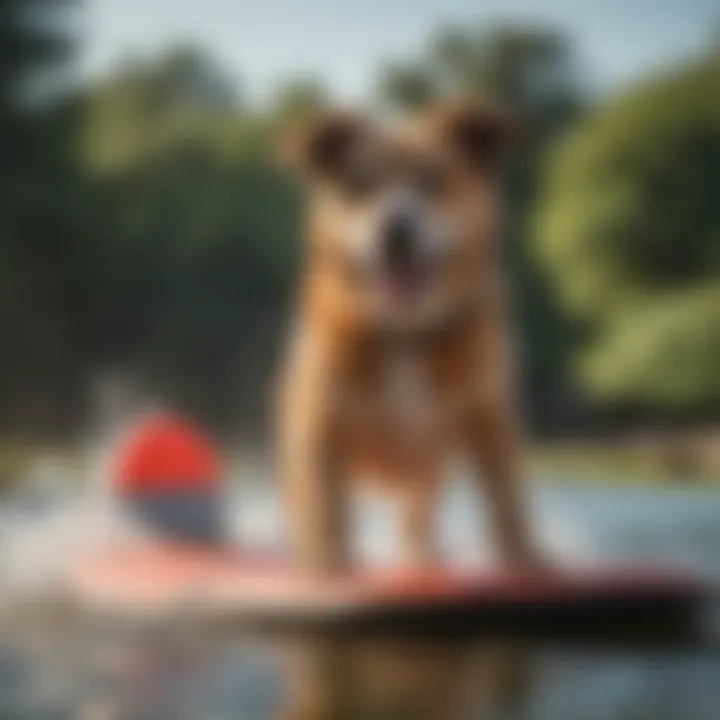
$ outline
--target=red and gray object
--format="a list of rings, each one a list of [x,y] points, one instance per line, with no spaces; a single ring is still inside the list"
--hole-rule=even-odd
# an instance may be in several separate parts
[[[114,458],[113,483],[117,494],[134,519],[163,539],[196,544],[216,544],[223,540],[220,468],[219,455],[205,434],[182,417],[163,413],[145,417],[136,423],[121,443]]]

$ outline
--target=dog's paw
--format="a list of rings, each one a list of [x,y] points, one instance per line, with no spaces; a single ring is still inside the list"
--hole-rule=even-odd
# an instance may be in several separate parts
[[[402,567],[413,570],[421,570],[431,568],[435,568],[443,564],[443,559],[441,554],[436,547],[423,545],[422,547],[407,547],[404,552],[401,558]]]
[[[306,575],[315,578],[334,578],[350,574],[353,569],[353,564],[349,559],[335,554],[306,558],[300,562],[300,569]]]
[[[509,570],[521,572],[550,572],[555,568],[555,564],[551,558],[542,551],[537,549],[522,549],[524,550],[502,553],[500,559],[501,566]]]

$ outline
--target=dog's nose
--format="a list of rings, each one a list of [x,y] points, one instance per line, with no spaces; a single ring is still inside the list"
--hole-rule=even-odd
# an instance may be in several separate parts
[[[384,230],[383,245],[383,251],[386,259],[390,262],[402,262],[410,258],[413,254],[415,248],[416,236],[416,229],[415,224],[412,219],[406,215],[397,215],[388,220]]]

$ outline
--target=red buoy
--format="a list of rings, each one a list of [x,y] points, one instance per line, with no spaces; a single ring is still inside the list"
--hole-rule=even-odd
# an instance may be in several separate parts
[[[116,490],[124,496],[153,495],[189,491],[210,490],[218,485],[221,470],[218,454],[206,435],[183,418],[165,413],[158,413],[142,419],[135,424],[120,445],[115,456],[113,479]]]
[[[218,454],[208,438],[184,418],[163,413],[146,417],[137,422],[120,445],[114,459],[113,485],[123,506],[133,520],[162,540],[205,545],[222,544],[225,539],[220,464]]]

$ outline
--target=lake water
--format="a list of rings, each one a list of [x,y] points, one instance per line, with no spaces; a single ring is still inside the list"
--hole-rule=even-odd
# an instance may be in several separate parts
[[[716,639],[716,622],[712,607],[704,621],[706,632],[701,641],[680,645],[659,641],[652,644],[466,639],[463,643],[416,642],[376,638],[345,640],[249,637],[229,632],[158,633],[146,628],[127,628],[121,632],[78,622],[56,624],[45,618],[6,625],[0,643],[0,719],[78,718],[120,720],[264,720],[286,718],[401,720],[486,718],[494,720],[715,720],[720,717],[720,643]],[[542,541],[552,555],[573,561],[661,559],[695,567],[720,579],[720,489],[687,485],[621,487],[578,484],[568,482],[534,484],[533,503]],[[90,540],[106,513],[85,497],[63,494],[51,499],[17,497],[0,504],[0,576],[6,597],[60,571],[61,563],[50,563]],[[444,552],[457,563],[485,562],[482,515],[466,489],[461,484],[449,490],[438,521]],[[283,526],[273,498],[260,486],[246,485],[232,496],[229,521],[239,541],[270,545],[278,542]],[[395,543],[392,507],[365,501],[358,506],[358,551],[372,563],[391,563]]]

